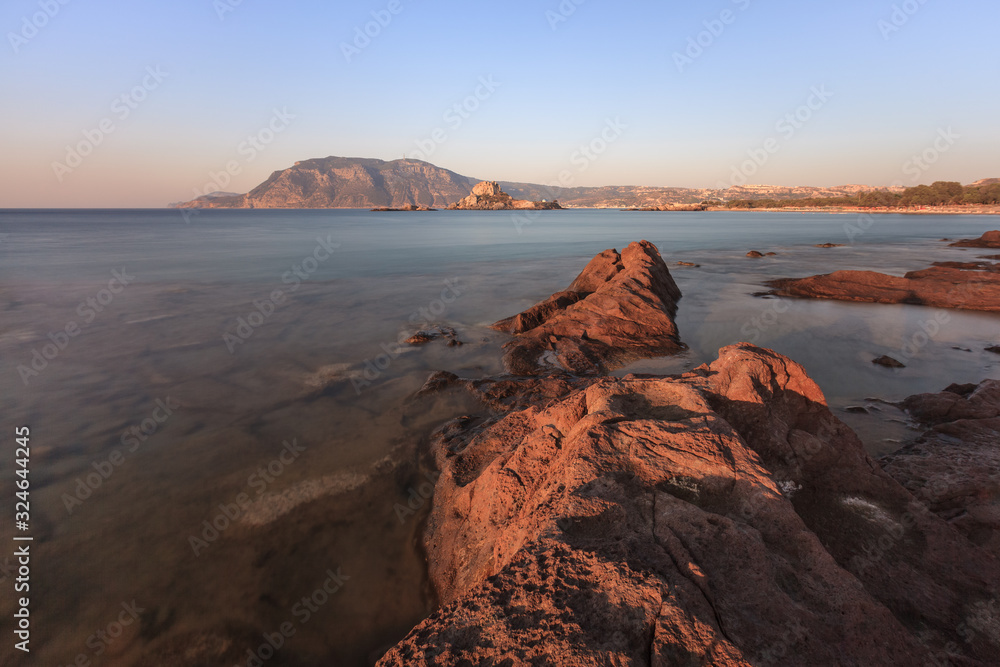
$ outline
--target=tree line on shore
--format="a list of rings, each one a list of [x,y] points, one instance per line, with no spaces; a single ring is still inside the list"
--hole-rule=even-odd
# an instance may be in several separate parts
[[[736,199],[725,202],[714,200],[702,202],[707,205],[719,207],[724,206],[730,209],[749,209],[807,207],[851,207],[874,208],[899,208],[954,205],[1000,205],[1000,183],[977,186],[964,186],[957,182],[937,181],[930,185],[920,185],[908,188],[902,194],[883,191],[874,191],[862,192],[855,196],[833,197],[814,197],[791,199]]]

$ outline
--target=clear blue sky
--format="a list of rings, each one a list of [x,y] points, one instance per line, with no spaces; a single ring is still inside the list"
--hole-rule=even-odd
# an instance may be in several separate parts
[[[471,177],[549,183],[569,168],[575,185],[715,186],[773,137],[778,148],[746,181],[788,185],[903,184],[1000,176],[1000,91],[998,84],[1000,5],[994,0],[901,0],[647,2],[563,1],[564,18],[558,0],[485,2],[363,0],[355,2],[236,0],[6,0],[0,8],[3,142],[0,154],[0,207],[69,206],[156,206],[191,198],[232,160],[240,170],[225,190],[244,192],[296,160],[334,155],[393,159],[414,154],[436,127],[447,133],[427,160]],[[596,159],[582,161],[573,154],[617,118],[626,126]],[[791,135],[775,124],[807,102],[814,86],[832,92]],[[372,18],[372,11],[392,18],[349,63],[342,50]],[[275,108],[296,116],[260,150],[241,143],[273,122]],[[477,90],[481,76],[499,83],[466,117],[445,113]],[[89,142],[84,132],[101,141],[59,180],[52,163],[67,163],[67,147]],[[910,158],[932,149],[940,130],[956,135],[926,168],[915,171]],[[704,50],[679,68],[675,57],[706,29],[705,21],[720,34],[703,33]],[[899,14],[891,33],[894,3],[916,12]],[[119,99],[146,81],[138,100]],[[159,82],[147,68],[167,74]]]

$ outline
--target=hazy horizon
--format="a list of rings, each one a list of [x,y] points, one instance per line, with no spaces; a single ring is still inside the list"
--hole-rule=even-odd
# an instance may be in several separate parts
[[[658,187],[713,188],[743,182],[783,186],[912,185],[940,180],[963,182],[1000,176],[1000,128],[995,121],[1000,94],[989,82],[988,67],[1000,52],[993,34],[1000,6],[980,0],[951,5],[918,0],[813,4],[727,0],[678,8],[647,2],[612,5],[578,0],[467,6],[452,1],[428,6],[401,0],[379,0],[335,8],[312,0],[278,7],[235,0],[190,0],[167,7],[147,0],[117,7],[60,0],[13,0],[0,8],[4,39],[0,64],[10,93],[0,103],[7,147],[0,159],[0,208],[157,207],[192,199],[227,170],[232,174],[221,190],[246,193],[273,173],[304,160],[334,155],[384,159],[417,158],[476,179],[549,184],[568,168],[574,186],[632,185]]]

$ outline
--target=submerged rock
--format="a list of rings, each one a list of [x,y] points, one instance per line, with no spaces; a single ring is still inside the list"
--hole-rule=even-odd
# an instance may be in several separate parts
[[[894,358],[887,355],[884,355],[872,360],[872,363],[878,365],[890,368],[905,368],[904,364]]]
[[[746,256],[752,258],[760,258],[764,257],[764,254],[759,251],[753,250],[746,253]]]
[[[407,338],[404,342],[412,346],[421,345],[428,343],[439,338],[445,338],[448,342],[449,347],[464,344],[458,339],[458,335],[454,328],[443,326],[434,326],[425,330],[421,330],[416,332]]]
[[[742,343],[722,349],[717,360],[681,377],[572,378],[543,395],[530,394],[549,378],[528,378],[522,398],[484,420],[461,419],[438,430],[431,447],[440,475],[424,537],[430,579],[443,605],[383,657],[379,665],[536,664],[581,665],[921,665],[945,656],[967,666],[993,664],[1000,648],[995,617],[987,615],[1000,587],[1000,561],[927,507],[869,458],[855,434],[831,414],[820,390],[797,363],[772,351]],[[506,396],[518,396],[519,378],[501,378]]]
[[[683,350],[674,320],[681,293],[655,246],[647,241],[632,243],[619,254],[616,250],[606,250],[595,257],[566,290],[555,294],[524,312],[493,324],[491,328],[516,335],[505,347],[504,363],[508,371],[516,375],[532,375],[556,368],[580,374],[596,373],[641,357],[672,354]]]

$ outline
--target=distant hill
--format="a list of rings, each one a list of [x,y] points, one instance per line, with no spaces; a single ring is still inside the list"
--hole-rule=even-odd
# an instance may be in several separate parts
[[[245,195],[227,196],[205,196],[180,205],[184,207],[225,208],[350,208],[401,207],[407,204],[434,207],[444,207],[465,197],[478,181],[419,160],[398,160],[387,162],[380,159],[328,157],[299,162],[287,169],[275,172],[265,181]]]
[[[331,157],[301,161],[286,169],[274,172],[268,179],[246,194],[215,193],[173,206],[211,208],[362,208],[418,206],[445,208],[465,198],[476,184],[486,179],[467,177],[420,160],[406,159],[387,161],[378,159]],[[539,202],[556,200],[566,208],[654,208],[680,204],[694,204],[708,200],[730,201],[735,200],[822,198],[854,196],[862,192],[879,191],[902,193],[905,188],[852,185],[828,187],[748,185],[719,189],[697,189],[641,186],[618,186],[555,188],[539,184],[499,181],[500,187],[514,198]],[[974,185],[987,185],[1000,179],[984,179]]]

